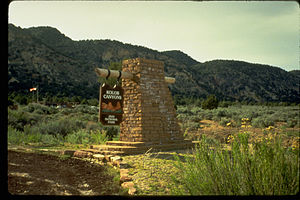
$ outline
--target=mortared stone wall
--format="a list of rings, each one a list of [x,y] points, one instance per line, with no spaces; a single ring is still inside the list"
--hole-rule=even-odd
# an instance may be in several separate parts
[[[122,79],[122,86],[124,90],[124,94],[123,121],[120,125],[120,141],[133,142],[147,142],[159,144],[171,143],[184,140],[183,135],[180,129],[176,116],[176,112],[171,94],[167,84],[164,79],[165,76],[164,71],[164,65],[162,61],[151,60],[140,58],[136,58],[134,59],[124,60],[122,64],[122,71],[127,71],[133,73],[136,77],[132,80],[126,79]]]

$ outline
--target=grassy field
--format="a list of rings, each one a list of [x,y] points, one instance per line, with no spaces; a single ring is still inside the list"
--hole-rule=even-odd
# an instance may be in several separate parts
[[[231,106],[227,108],[219,108],[212,110],[204,110],[196,106],[178,106],[177,111],[179,123],[186,138],[200,141],[199,146],[190,153],[183,152],[179,153],[171,152],[154,152],[150,151],[144,154],[132,156],[126,156],[122,158],[130,164],[129,173],[133,178],[139,195],[210,195],[214,194],[231,195],[292,195],[299,192],[299,135],[300,125],[299,106],[276,106],[272,107],[262,106]],[[98,114],[97,107],[79,105],[73,109],[67,108],[57,109],[38,104],[30,104],[26,106],[19,106],[18,110],[8,109],[8,146],[19,145],[27,145],[46,146],[50,148],[84,148],[91,144],[102,144],[109,140],[118,140],[119,134],[119,127],[103,127],[97,120]]]

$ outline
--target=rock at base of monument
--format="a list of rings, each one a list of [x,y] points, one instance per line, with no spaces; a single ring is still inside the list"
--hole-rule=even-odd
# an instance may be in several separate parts
[[[115,156],[111,157],[111,159],[112,162],[118,161],[122,161],[123,159],[119,156]]]
[[[93,158],[98,160],[100,161],[103,161],[105,157],[104,155],[100,154],[95,154],[94,153]]]
[[[88,158],[92,157],[92,153],[84,151],[78,150],[79,151],[75,151],[73,155],[75,157],[84,158]]]
[[[134,187],[134,183],[132,182],[125,182],[120,185],[124,188],[130,189],[128,190],[128,194],[131,195],[132,195],[136,193],[136,189]]]
[[[125,169],[129,167],[129,164],[126,162],[122,161],[118,163],[118,167],[121,169]]]
[[[61,154],[66,155],[73,156],[75,152],[75,150],[65,150],[61,152],[63,153]]]
[[[132,181],[132,178],[127,175],[123,175],[121,176],[120,177],[120,183],[131,181]]]

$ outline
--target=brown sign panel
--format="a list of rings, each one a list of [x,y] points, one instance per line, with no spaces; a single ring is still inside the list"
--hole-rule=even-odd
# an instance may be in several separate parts
[[[104,125],[118,125],[122,122],[123,106],[123,90],[121,86],[116,86],[112,87],[108,85],[104,84],[100,87],[100,95],[99,100],[100,98],[99,121]]]

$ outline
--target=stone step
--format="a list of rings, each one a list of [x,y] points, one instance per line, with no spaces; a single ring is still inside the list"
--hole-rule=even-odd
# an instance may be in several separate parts
[[[124,152],[124,154],[129,154],[144,153],[151,148],[152,148],[153,151],[158,150],[164,151],[165,150],[170,150],[181,149],[190,148],[194,146],[194,144],[190,142],[183,142],[181,143],[174,143],[157,145],[145,146],[136,146],[138,147],[130,146],[123,146],[105,145],[101,146],[99,149],[100,152],[107,151],[107,152],[114,151]]]
[[[104,145],[99,148],[100,151],[104,150],[113,151],[120,151],[131,150],[135,150],[139,148],[139,149],[144,147],[127,146],[122,146],[108,145]]]
[[[103,150],[98,152],[100,152],[100,154],[107,155],[111,155],[116,156],[117,155],[121,156],[124,155],[128,155],[123,151],[111,151]]]
[[[169,144],[155,145],[152,147],[154,151],[155,150],[169,150],[182,149],[194,147],[194,144],[190,143],[182,143],[178,144],[174,143],[175,144]]]
[[[163,144],[144,142],[136,142],[114,141],[108,141],[106,144],[108,145],[91,145],[90,148],[82,149],[80,151],[86,152],[92,155],[94,154],[113,155],[113,156],[118,155],[126,155],[143,154],[149,150],[151,148],[153,149],[149,152],[160,151],[179,150],[184,149],[188,149],[196,146],[194,145],[200,142],[198,141],[182,140],[180,141],[172,141],[168,143]],[[70,153],[74,154],[75,150],[74,150]],[[67,150],[63,153],[67,154]]]
[[[107,141],[105,145],[92,145],[91,144],[90,149],[83,149],[86,151],[94,154],[115,155],[125,155],[138,154],[142,154],[146,152],[151,148],[152,148],[151,152],[156,151],[163,151],[176,150],[187,149],[191,148],[195,146],[195,142],[190,140],[176,140],[174,141],[170,141],[166,143],[160,144],[158,143],[160,142],[137,142],[115,141]]]
[[[107,140],[106,145],[117,146],[133,146],[137,147],[142,146],[147,146],[160,145],[160,143],[159,141],[155,142],[135,142],[119,141],[108,141]],[[175,144],[190,143],[193,141],[189,140],[171,140],[169,141],[163,141],[162,144]],[[96,147],[101,145],[94,145]]]
[[[80,149],[83,151],[89,152],[94,154],[98,154],[99,153],[99,149],[90,148],[88,149]]]
[[[148,145],[144,142],[135,142],[119,141],[108,141],[107,140],[106,145],[115,146],[133,146],[137,147],[139,146],[143,146]]]
[[[90,145],[90,149],[94,149],[98,150],[101,146],[104,146],[102,145]]]

